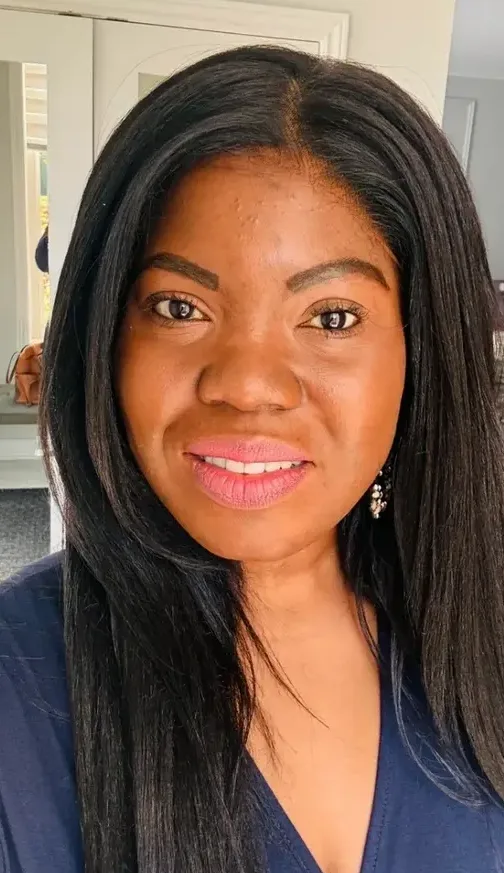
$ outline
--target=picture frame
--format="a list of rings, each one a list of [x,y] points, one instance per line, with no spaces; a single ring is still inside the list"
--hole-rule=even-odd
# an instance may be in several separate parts
[[[502,333],[504,330],[504,279],[499,280],[493,280],[494,287],[497,297],[498,308],[497,315],[497,322],[496,329]]]
[[[446,96],[443,119],[443,129],[451,143],[458,157],[465,174],[468,173],[476,106],[476,99],[465,97]]]

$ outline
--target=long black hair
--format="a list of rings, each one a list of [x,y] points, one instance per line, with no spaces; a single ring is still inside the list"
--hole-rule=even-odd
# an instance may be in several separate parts
[[[206,59],[163,83],[132,110],[104,148],[89,179],[59,283],[45,354],[45,381],[41,409],[42,430],[48,467],[55,461],[62,487],[66,542],[64,565],[64,624],[75,735],[77,776],[87,873],[249,873],[260,864],[260,852],[252,839],[254,804],[245,744],[255,702],[249,667],[238,654],[247,622],[238,567],[205,552],[180,528],[146,483],[130,452],[114,395],[114,353],[119,326],[134,269],[161,204],[184,173],[213,155],[266,148],[311,154],[354,192],[389,245],[399,266],[408,361],[405,391],[393,454],[393,505],[376,524],[361,501],[338,527],[339,545],[349,584],[388,615],[395,642],[393,682],[399,702],[405,657],[416,660],[440,734],[452,748],[468,748],[490,787],[504,797],[504,501],[501,441],[495,412],[492,326],[496,306],[479,223],[464,176],[442,133],[414,100],[383,76],[358,66],[325,60],[283,48],[242,48]]]

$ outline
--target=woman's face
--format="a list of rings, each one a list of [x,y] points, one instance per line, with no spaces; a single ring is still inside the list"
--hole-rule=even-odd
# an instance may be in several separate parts
[[[117,389],[130,443],[139,466],[155,493],[192,537],[214,554],[245,562],[282,560],[310,546],[333,544],[335,526],[362,497],[387,459],[395,432],[405,376],[405,344],[401,321],[397,272],[391,254],[365,212],[345,189],[326,179],[317,165],[265,151],[262,155],[223,157],[188,174],[173,194],[145,252],[144,267],[131,294],[119,341]]]

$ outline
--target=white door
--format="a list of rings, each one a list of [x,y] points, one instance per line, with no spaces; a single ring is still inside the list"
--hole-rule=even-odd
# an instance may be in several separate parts
[[[94,97],[95,153],[99,152],[115,127],[137,101],[162,79],[212,53],[246,44],[287,44],[315,54],[323,54],[342,59],[346,58],[349,16],[345,14],[227,2],[218,5],[211,11],[206,3],[198,16],[198,8],[192,4],[187,11],[170,12],[169,4],[163,18],[167,24],[160,25],[98,20],[94,20]]]
[[[38,446],[37,406],[23,407],[14,403],[12,386],[4,384],[7,359],[24,344],[41,338],[47,320],[82,193],[93,162],[93,62],[93,32],[91,19],[1,9],[0,14],[0,215],[0,489],[5,499],[7,491],[44,488],[46,483]],[[48,221],[49,225],[49,275],[35,265],[35,248]],[[51,547],[56,549],[61,541],[61,519],[53,503],[51,509]],[[27,537],[33,532],[27,515]]]
[[[10,62],[14,67],[9,73],[16,74],[16,65],[26,65],[28,74],[33,73],[33,66],[45,67],[46,81],[46,118],[48,167],[47,182],[51,229],[50,277],[52,291],[56,287],[82,193],[93,162],[92,137],[92,112],[93,38],[91,19],[36,13],[0,10],[0,62]],[[30,105],[27,99],[28,123],[30,119]],[[26,76],[26,87],[30,89],[30,79]]]

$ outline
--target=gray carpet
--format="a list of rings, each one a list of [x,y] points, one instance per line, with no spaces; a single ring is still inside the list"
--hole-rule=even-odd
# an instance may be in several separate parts
[[[22,567],[48,554],[50,547],[50,511],[48,490],[44,489],[29,489],[25,490],[0,490],[0,580],[5,579]]]

